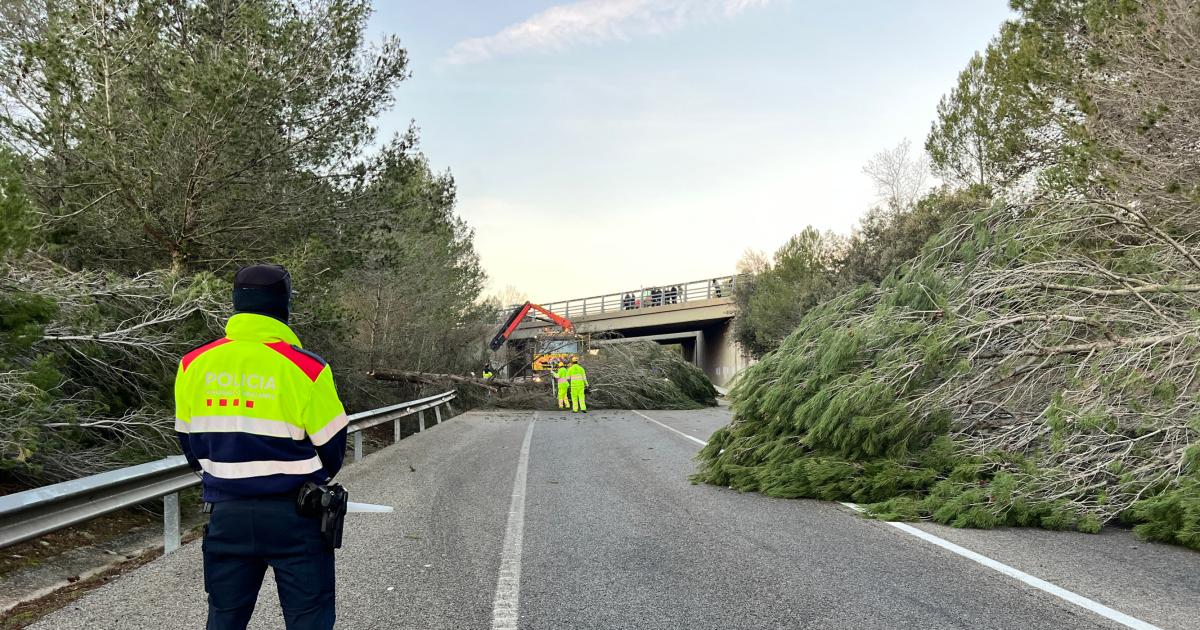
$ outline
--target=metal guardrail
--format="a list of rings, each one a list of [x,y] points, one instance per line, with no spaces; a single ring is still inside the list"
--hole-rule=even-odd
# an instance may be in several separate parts
[[[665,306],[710,299],[732,297],[737,276],[723,276],[719,277],[654,287],[641,287],[634,290],[544,304],[542,306],[555,313],[569,319],[579,317]],[[503,312],[506,317],[516,305]]]
[[[362,431],[389,421],[393,421],[393,443],[401,440],[400,420],[414,414],[418,414],[418,432],[426,430],[425,410],[433,409],[436,417],[435,425],[442,423],[441,405],[446,405],[449,411],[453,412],[451,401],[456,398],[456,390],[417,400],[355,414],[349,416],[348,432],[354,436],[354,459],[356,463],[362,460]]]
[[[157,461],[124,468],[0,497],[0,548],[5,547],[92,519],[110,512],[162,497],[164,502],[164,551],[169,554],[180,546],[180,525],[179,492],[200,483],[200,478],[191,469],[183,456],[173,456]],[[425,412],[433,409],[437,425],[443,421],[442,405],[453,414],[452,402],[456,397],[456,391],[450,391],[438,395],[350,415],[348,432],[353,435],[354,461],[359,462],[363,457],[363,430],[392,421],[394,442],[401,439],[400,420],[414,414],[418,415],[418,431],[426,431]]]

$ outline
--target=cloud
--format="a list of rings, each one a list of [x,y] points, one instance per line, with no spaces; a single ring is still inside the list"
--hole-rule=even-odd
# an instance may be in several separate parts
[[[691,23],[732,17],[749,9],[767,5],[777,0],[582,0],[551,7],[492,35],[464,40],[454,45],[445,56],[446,63],[458,65],[485,61],[496,57],[532,51],[561,50],[580,45],[595,44],[615,40],[627,40],[639,35],[654,35],[677,30]]]

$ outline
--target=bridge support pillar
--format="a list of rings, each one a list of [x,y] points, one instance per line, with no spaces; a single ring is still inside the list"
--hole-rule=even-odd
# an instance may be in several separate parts
[[[715,385],[724,387],[729,385],[737,374],[743,369],[748,366],[749,362],[735,339],[731,324],[727,323],[705,329],[703,333],[703,360],[700,364]]]

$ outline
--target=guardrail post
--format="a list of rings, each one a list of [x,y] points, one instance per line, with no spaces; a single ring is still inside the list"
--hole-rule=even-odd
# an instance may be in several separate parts
[[[400,418],[396,418],[393,422],[393,442],[395,443],[401,441],[401,422]]]
[[[179,492],[163,495],[164,518],[164,554],[176,551],[181,544]]]
[[[363,436],[362,438],[363,431],[361,430],[354,433],[354,460],[356,464],[361,461],[363,457]]]
[[[447,401],[446,404],[448,412],[448,417],[452,417],[456,414],[450,401]]]
[[[440,406],[435,406],[434,409],[437,422],[439,425],[443,422],[442,417]]]
[[[419,431],[424,431],[426,430],[424,410],[418,412],[418,423]]]

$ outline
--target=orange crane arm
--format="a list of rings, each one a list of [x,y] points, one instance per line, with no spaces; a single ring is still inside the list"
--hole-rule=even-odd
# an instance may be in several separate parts
[[[567,332],[574,332],[574,327],[572,322],[567,318],[560,316],[537,304],[528,303],[528,307],[531,309],[536,310],[543,314],[551,321]]]
[[[527,302],[525,304],[515,309],[491,341],[489,345],[492,351],[498,351],[529,314],[531,310],[535,310],[544,315],[552,322],[568,332],[574,332],[574,327],[571,321],[548,310],[540,305]]]

